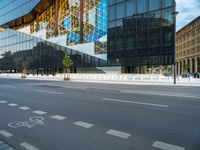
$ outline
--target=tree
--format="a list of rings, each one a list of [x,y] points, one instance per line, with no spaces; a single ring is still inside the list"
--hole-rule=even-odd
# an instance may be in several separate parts
[[[20,65],[21,63],[22,72],[22,76],[20,77],[25,78],[26,78],[26,70],[29,66],[29,64],[27,60],[26,59],[22,59],[24,60],[21,60]]]
[[[63,58],[62,63],[64,66],[64,80],[70,80],[70,68],[73,64],[73,62],[69,55],[66,53],[65,53]],[[66,75],[66,70],[67,72],[67,78]]]

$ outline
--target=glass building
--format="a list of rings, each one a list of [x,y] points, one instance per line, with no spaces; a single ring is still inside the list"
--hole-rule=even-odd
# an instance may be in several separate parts
[[[106,61],[93,56],[88,55],[75,50],[70,49],[66,47],[58,45],[42,39],[29,35],[16,31],[9,29],[5,29],[0,32],[0,55],[1,53],[0,60],[0,68],[3,70],[8,70],[19,71],[23,69],[22,66],[23,61],[27,61],[28,65],[29,73],[38,74],[53,74],[57,73],[62,72],[63,69],[62,60],[66,51],[70,55],[73,62],[73,68],[72,72],[77,72],[77,68],[87,67],[106,66]]]
[[[175,27],[173,18],[172,14],[175,10],[175,0],[108,0],[108,58],[110,65],[119,65],[123,66],[123,72],[129,72],[144,73],[144,70],[149,67],[163,65],[168,65],[173,64],[174,60],[174,27]]]
[[[29,62],[29,73],[53,73],[61,72],[63,68],[61,61],[65,51],[69,54],[73,60],[74,64],[72,68],[72,72],[78,72],[79,68],[87,68],[104,67],[120,66],[123,72],[131,73],[134,72],[140,72],[145,67],[164,65],[171,65],[174,61],[174,41],[173,37],[174,31],[174,24],[172,14],[175,8],[175,0],[84,0],[1,0],[0,5],[0,34],[0,70],[11,70],[20,71],[22,59]]]

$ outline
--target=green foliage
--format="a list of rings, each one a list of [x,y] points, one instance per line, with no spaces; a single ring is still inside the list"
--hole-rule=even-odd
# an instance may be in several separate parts
[[[164,70],[168,70],[168,65],[165,65],[164,68]]]
[[[70,68],[73,64],[73,62],[69,55],[66,53],[65,54],[63,58],[62,63],[63,64],[65,68]]]
[[[20,61],[20,66],[21,64],[22,69],[27,69],[29,66],[29,64],[27,60],[25,59],[24,59]]]

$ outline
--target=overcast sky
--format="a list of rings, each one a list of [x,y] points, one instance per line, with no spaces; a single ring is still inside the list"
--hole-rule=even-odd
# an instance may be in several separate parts
[[[177,10],[179,13],[177,17],[177,30],[178,30],[190,22],[197,17],[200,16],[200,0],[176,0],[177,6]]]

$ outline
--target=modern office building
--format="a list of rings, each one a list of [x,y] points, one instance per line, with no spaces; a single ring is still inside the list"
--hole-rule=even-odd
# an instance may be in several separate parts
[[[33,73],[52,73],[61,72],[63,68],[61,61],[65,52],[69,53],[74,63],[71,71],[78,72],[90,70],[94,70],[98,71],[97,67],[109,67],[118,66],[122,72],[133,73],[146,73],[149,68],[173,64],[174,60],[174,29],[175,25],[172,15],[175,9],[175,0],[88,0],[8,0],[1,0],[0,7],[0,68],[4,70],[10,70],[19,71],[21,67],[20,63],[25,60],[29,63],[29,71]]]
[[[127,1],[119,0],[110,0],[108,4],[108,58],[112,64],[123,64],[125,72],[135,72],[146,73],[147,68],[155,67],[161,65],[168,65],[173,64],[174,58],[174,21],[172,15],[175,9],[175,1],[171,0],[125,0]]]
[[[176,49],[177,49],[176,53],[177,59],[177,72],[179,75],[185,73],[189,73],[200,72],[200,16],[199,16],[190,23],[185,26],[177,32],[177,36],[176,40],[177,44]]]

